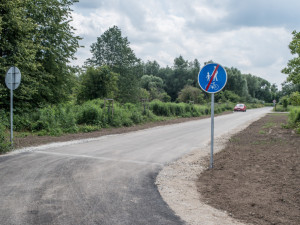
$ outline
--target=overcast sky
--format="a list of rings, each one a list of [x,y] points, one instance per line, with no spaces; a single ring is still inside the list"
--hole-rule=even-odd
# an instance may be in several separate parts
[[[280,87],[286,76],[280,72],[292,57],[288,45],[292,39],[291,31],[295,30],[300,31],[300,0],[295,0],[81,0],[73,6],[73,20],[72,24],[76,30],[76,34],[84,39],[79,43],[85,47],[79,49],[76,55],[77,59],[71,63],[82,66],[85,60],[91,56],[90,45],[109,28],[116,25],[121,29],[123,37],[127,37],[130,42],[130,46],[134,51],[137,57],[141,58],[144,62],[156,60],[163,67],[173,65],[174,59],[180,55],[185,59],[190,61],[197,58],[203,67],[204,62],[211,60],[227,67],[236,67],[244,74],[249,73],[264,78],[271,83],[275,83]]]

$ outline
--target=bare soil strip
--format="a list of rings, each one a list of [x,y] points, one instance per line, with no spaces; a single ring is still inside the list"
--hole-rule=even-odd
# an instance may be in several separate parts
[[[286,123],[287,115],[279,114],[268,114],[267,116],[253,123],[246,129],[235,136],[231,137],[225,149],[215,155],[215,166],[213,170],[205,170],[198,178],[197,187],[201,194],[201,200],[218,209],[228,212],[232,217],[251,224],[268,225],[282,224],[296,225],[300,224],[300,172],[299,168],[300,158],[300,136],[296,134],[291,130],[282,128],[281,124]]]

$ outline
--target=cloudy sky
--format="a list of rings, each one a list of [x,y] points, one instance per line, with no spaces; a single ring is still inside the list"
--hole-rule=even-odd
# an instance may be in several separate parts
[[[288,45],[292,39],[291,31],[295,30],[300,31],[300,0],[295,0],[81,0],[73,6],[73,20],[72,24],[76,30],[76,34],[84,39],[79,43],[85,47],[79,49],[76,55],[77,59],[72,64],[81,66],[87,58],[91,57],[90,45],[109,28],[116,25],[121,29],[123,37],[127,36],[131,46],[137,57],[144,61],[155,60],[163,67],[173,65],[174,58],[182,55],[184,59],[191,61],[197,58],[202,66],[205,61],[212,60],[224,66],[238,68],[243,73],[249,73],[264,78],[271,83],[275,83],[280,87],[286,76],[280,72],[286,65],[288,60],[292,58]]]

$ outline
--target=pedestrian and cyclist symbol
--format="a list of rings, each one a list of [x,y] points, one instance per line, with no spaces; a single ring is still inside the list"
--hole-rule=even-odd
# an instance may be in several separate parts
[[[211,150],[210,167],[212,170],[213,166],[213,157],[214,135],[214,93],[216,93],[222,90],[225,86],[227,82],[227,74],[224,68],[220,65],[215,63],[211,63],[204,66],[200,71],[198,77],[198,82],[202,90],[206,92],[211,94]]]
[[[205,92],[210,93],[214,93],[218,92],[223,89],[226,84],[227,80],[227,74],[225,70],[221,65],[214,63],[210,64],[208,64],[203,67],[199,73],[198,77],[198,81],[200,86]]]

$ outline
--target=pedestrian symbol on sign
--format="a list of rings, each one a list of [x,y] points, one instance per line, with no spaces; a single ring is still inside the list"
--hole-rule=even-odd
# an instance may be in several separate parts
[[[221,65],[214,63],[210,64],[208,64],[203,67],[200,72],[198,76],[198,81],[200,86],[205,92],[210,93],[216,93],[222,90],[225,85],[226,85],[227,79],[227,75],[225,70]]]

